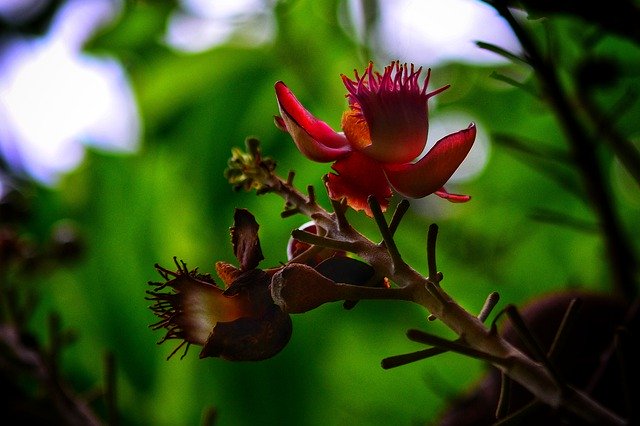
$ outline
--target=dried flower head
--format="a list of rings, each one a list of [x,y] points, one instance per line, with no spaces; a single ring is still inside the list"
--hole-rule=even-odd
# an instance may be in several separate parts
[[[283,312],[273,301],[270,291],[271,279],[274,271],[264,271],[256,267],[263,258],[257,233],[258,225],[248,210],[236,209],[235,221],[231,231],[234,252],[240,264],[239,268],[219,261],[215,268],[226,287],[218,287],[210,274],[199,274],[197,269],[189,270],[184,262],[175,262],[178,270],[172,271],[155,265],[166,282],[150,282],[156,288],[148,292],[148,299],[155,302],[150,309],[161,319],[150,327],[154,329],[166,328],[166,334],[160,343],[170,339],[183,340],[169,356],[175,354],[182,346],[195,344],[203,347],[199,357],[220,357],[228,360],[243,361],[255,361],[272,357],[285,347],[291,336],[292,325],[289,315]],[[172,292],[164,292],[168,287]]]

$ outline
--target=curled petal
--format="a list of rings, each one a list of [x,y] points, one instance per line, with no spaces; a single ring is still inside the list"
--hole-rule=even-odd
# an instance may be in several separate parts
[[[432,149],[418,162],[398,165],[394,164],[384,164],[384,170],[390,184],[401,194],[408,197],[417,198],[424,197],[441,189],[465,159],[475,140],[476,132],[475,124],[471,123],[467,129],[446,136],[436,143]]]
[[[257,267],[260,261],[264,259],[258,236],[258,232],[259,226],[254,217],[247,209],[235,209],[234,218],[234,225],[230,228],[232,243],[234,249],[234,253],[240,264],[242,270],[249,270]]]
[[[274,116],[274,123],[277,128],[282,131],[287,132],[288,132],[286,125],[286,124],[282,118],[283,117],[278,116]]]
[[[281,118],[276,118],[277,127],[286,129],[292,137],[296,145],[303,155],[314,161],[321,162],[328,162],[333,161],[347,154],[351,149],[345,136],[336,132],[326,123],[316,118],[308,111],[302,105],[283,82],[277,82],[275,87]]]
[[[330,198],[337,199],[346,198],[348,205],[355,210],[363,210],[371,217],[372,213],[367,202],[368,195],[374,195],[384,212],[387,207],[392,193],[382,168],[376,161],[357,151],[355,151],[346,157],[335,162],[332,167],[338,174],[328,173],[326,184]]]
[[[450,193],[445,190],[445,188],[440,188],[439,190],[434,192],[434,194],[438,196],[451,202],[457,203],[461,203],[469,201],[471,198],[469,195],[455,194]]]

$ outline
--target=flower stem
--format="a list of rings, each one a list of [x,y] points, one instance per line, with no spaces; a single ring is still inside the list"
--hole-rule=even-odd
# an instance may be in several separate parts
[[[380,205],[374,196],[369,196],[367,200],[375,220],[382,235],[383,240],[391,258],[391,265],[394,269],[396,265],[402,263],[402,258],[396,245],[391,231],[382,212]]]
[[[438,274],[436,260],[436,242],[438,231],[438,226],[435,224],[431,224],[429,228],[427,240],[427,258],[429,277],[433,282],[438,283]]]
[[[407,212],[410,205],[409,200],[403,199],[398,205],[395,210],[388,227],[389,231],[392,236],[396,231],[402,218],[403,218],[405,213]]]
[[[341,283],[337,283],[336,285],[341,297],[337,300],[396,300],[413,301],[413,295],[411,289],[405,287],[395,288],[372,287],[364,286],[359,286]]]
[[[353,251],[353,245],[349,242],[330,238],[310,233],[302,230],[296,229],[291,232],[291,236],[296,239],[302,242],[316,246],[324,247],[336,250],[343,251]]]

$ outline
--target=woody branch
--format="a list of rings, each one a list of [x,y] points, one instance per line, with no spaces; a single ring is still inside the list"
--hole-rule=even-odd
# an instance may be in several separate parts
[[[313,197],[305,196],[293,186],[291,179],[284,180],[271,172],[264,182],[267,187],[285,200],[286,205],[315,220],[317,225],[324,229],[326,235],[322,236],[295,230],[294,238],[311,244],[349,251],[360,257],[372,266],[378,275],[387,277],[399,287],[387,289],[360,287],[341,284],[346,299],[399,299],[412,301],[421,305],[459,336],[459,342],[477,353],[479,357],[489,361],[511,378],[525,387],[538,399],[555,408],[563,407],[588,420],[610,425],[625,425],[624,420],[600,405],[578,389],[557,382],[549,370],[541,363],[530,358],[485,326],[479,318],[469,313],[451,298],[439,284],[441,275],[435,271],[435,261],[434,252],[430,253],[430,277],[424,277],[403,260],[394,243],[392,235],[378,204],[372,196],[368,200],[384,239],[381,243],[374,243],[352,227],[346,219],[343,204],[333,200],[334,212],[330,213],[315,202]]]

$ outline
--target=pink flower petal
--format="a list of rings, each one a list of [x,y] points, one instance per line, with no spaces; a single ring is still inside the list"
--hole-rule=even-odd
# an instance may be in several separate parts
[[[388,206],[388,201],[392,193],[382,168],[378,163],[358,151],[354,151],[350,155],[335,162],[332,167],[338,174],[328,173],[327,184],[329,195],[332,199],[346,198],[349,206],[356,210],[364,210],[368,216],[373,216],[366,199],[371,195],[375,196],[384,212]]]
[[[274,123],[277,128],[282,131],[287,132],[288,132],[286,125],[286,124],[282,118],[283,117],[278,116],[274,116]]]
[[[445,188],[440,188],[440,189],[434,192],[434,194],[442,198],[454,203],[463,203],[468,201],[472,198],[469,195],[455,194],[450,193],[445,190]]]
[[[343,134],[335,132],[328,124],[316,118],[308,111],[302,105],[284,83],[279,80],[275,87],[281,118],[276,118],[276,125],[280,128],[286,128],[301,153],[311,160],[319,162],[327,162],[334,161],[352,150]]]
[[[413,198],[421,198],[440,190],[458,168],[469,152],[475,140],[476,132],[475,124],[471,123],[468,128],[446,136],[436,143],[432,149],[421,159],[417,163],[398,164],[384,164],[384,170],[390,184],[402,195]]]

